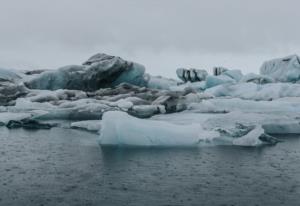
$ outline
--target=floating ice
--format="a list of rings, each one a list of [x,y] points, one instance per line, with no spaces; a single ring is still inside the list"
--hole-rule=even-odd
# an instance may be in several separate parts
[[[96,90],[100,88],[107,87],[112,87],[124,82],[129,83],[136,85],[145,85],[146,83],[144,76],[145,68],[141,65],[136,63],[123,60],[119,57],[111,56],[104,54],[97,54],[92,57],[82,65],[72,65],[63,67],[53,71],[47,71],[42,73],[35,78],[33,78],[26,83],[27,86],[32,89],[52,90],[63,89],[82,90],[87,91]]]
[[[275,59],[264,62],[260,69],[260,73],[267,76],[271,77],[277,81],[282,82],[296,82],[300,80],[300,57],[296,55],[293,55],[282,58]]]
[[[161,89],[168,90],[172,87],[177,86],[178,82],[172,79],[165,78],[160,76],[156,76],[146,75],[146,77],[145,77],[147,81],[147,87],[151,89]]]
[[[101,135],[100,136],[100,145],[114,145],[137,146],[190,146],[213,145],[218,145],[222,144],[229,145],[254,146],[269,143],[276,143],[276,139],[270,136],[265,135],[264,130],[261,126],[251,123],[248,125],[238,124],[234,121],[227,120],[229,123],[223,118],[216,118],[198,115],[203,120],[190,122],[183,124],[176,122],[175,118],[184,118],[184,115],[180,114],[172,115],[168,119],[160,120],[148,120],[135,118],[123,112],[108,112],[103,115]],[[161,115],[165,117],[169,115]]]
[[[232,84],[237,82],[232,78],[226,75],[213,76],[209,75],[208,75],[206,79],[206,86],[204,87],[209,88],[214,87],[218,85],[225,84]]]
[[[247,74],[241,78],[240,82],[252,82],[258,84],[274,83],[276,81],[273,78],[268,76],[255,74],[254,73],[251,73]]]
[[[3,80],[10,81],[17,81],[21,79],[21,75],[17,72],[13,71],[12,69],[8,69],[0,68],[0,78],[3,82]]]
[[[19,121],[23,119],[29,118],[33,116],[31,113],[18,113],[6,112],[2,112],[4,113],[0,113],[0,125],[6,125],[9,121],[13,120],[14,121]]]
[[[136,118],[122,112],[108,112],[104,114],[102,122],[102,128],[100,138],[100,145],[116,145],[139,146],[197,146],[201,141],[210,140],[218,136],[217,132],[203,130],[200,125],[195,124],[191,125],[175,125],[167,122],[151,120],[145,120]]]
[[[86,121],[80,121],[71,123],[71,128],[78,129],[83,129],[94,132],[99,132],[101,128],[101,121],[97,120],[88,120]]]
[[[300,97],[300,84],[282,83],[275,83],[265,84],[261,85],[253,83],[240,83],[238,84],[225,84],[214,87],[206,90],[205,93],[212,95],[216,97],[237,97],[242,99],[263,100],[272,100],[287,97]]]

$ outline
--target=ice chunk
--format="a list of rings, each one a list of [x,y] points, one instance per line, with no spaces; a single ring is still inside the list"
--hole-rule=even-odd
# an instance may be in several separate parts
[[[200,81],[202,82],[189,82],[176,86],[174,86],[170,87],[170,90],[173,91],[184,91],[189,88],[190,88],[196,91],[202,91],[206,89],[206,82],[204,81]]]
[[[172,79],[165,78],[160,76],[154,76],[148,75],[145,77],[147,81],[147,87],[151,89],[161,89],[168,90],[171,88],[169,87],[177,86],[178,82]]]
[[[296,55],[293,55],[282,58],[275,59],[264,62],[260,69],[260,74],[265,75],[271,77],[277,81],[282,82],[296,82],[300,80],[300,57]]]
[[[225,71],[221,74],[227,76],[233,79],[238,82],[239,81],[240,81],[243,76],[242,72],[239,70],[229,70]]]
[[[214,87],[206,90],[205,92],[216,97],[220,97],[224,96],[231,97],[236,97],[244,99],[263,100],[272,100],[285,97],[300,97],[300,84],[282,83],[273,83],[260,85],[253,83],[241,83],[237,84],[225,84]]]
[[[262,144],[263,143],[260,139],[259,137],[264,134],[264,131],[262,127],[260,126],[256,126],[254,129],[247,134],[240,138],[234,139],[233,142],[234,145],[243,146],[257,146]]]
[[[268,76],[255,74],[254,73],[250,73],[246,75],[242,78],[241,78],[240,82],[252,82],[258,84],[274,83],[276,81],[273,78]]]
[[[108,112],[103,115],[101,135],[100,136],[100,145],[114,145],[137,146],[195,146],[218,145],[230,145],[253,146],[269,143],[273,144],[277,142],[275,138],[265,135],[264,131],[260,125],[246,125],[234,123],[235,121],[226,120],[222,118],[209,118],[205,120],[187,123],[185,118],[184,124],[178,122],[174,123],[174,119],[168,119],[172,121],[150,120],[138,119],[122,112]],[[174,115],[181,118],[185,115],[179,114]]]
[[[175,125],[167,122],[151,120],[147,120],[139,119],[132,117],[125,113],[121,112],[108,112],[104,114],[102,122],[102,128],[100,138],[100,145],[117,145],[140,146],[198,146],[200,141],[210,140],[218,136],[217,132],[206,131],[202,129],[200,125],[195,124],[191,125]]]
[[[199,103],[192,103],[188,105],[187,109],[195,111],[199,113],[226,113],[227,111],[227,110],[220,108],[215,105],[211,102],[209,101],[205,101],[205,100]]]
[[[8,69],[0,68],[0,80],[10,81],[15,82],[21,79],[21,75],[17,72],[11,69]]]
[[[208,75],[206,79],[206,86],[204,87],[209,88],[214,87],[218,85],[225,84],[232,84],[237,82],[232,78],[226,75],[213,76],[209,75]]]
[[[25,83],[29,88],[34,89],[52,90],[63,89],[80,90],[89,91],[93,91],[105,87],[112,87],[124,82],[129,83],[136,85],[147,85],[144,76],[145,69],[142,65],[132,62],[123,60],[119,57],[111,56],[103,54],[98,54],[90,58],[90,59],[81,66],[77,65],[72,65],[63,67],[57,70],[44,72],[34,78]]]
[[[76,90],[64,90],[60,89],[55,91],[43,90],[31,90],[29,94],[27,96],[30,101],[35,102],[48,102],[62,100],[75,100],[87,98],[87,96],[85,92]]]
[[[0,125],[6,125],[9,121],[13,120],[14,121],[20,121],[20,120],[29,118],[33,116],[31,113],[17,113],[7,112],[3,112],[5,113],[0,113]]]
[[[20,97],[24,96],[28,93],[28,89],[22,84],[16,83],[9,81],[1,81],[0,79],[0,106],[6,106],[13,105],[15,100]]]
[[[116,106],[125,111],[126,111],[131,108],[133,107],[133,103],[129,101],[122,99],[121,99],[116,102],[110,103],[111,106]]]
[[[89,120],[85,121],[80,121],[71,123],[71,128],[80,129],[84,129],[89,131],[96,132],[100,131],[101,127],[101,121],[99,120]]]
[[[162,105],[140,105],[136,106],[133,106],[131,110],[127,111],[132,115],[141,118],[148,118],[156,114],[165,113],[166,111],[164,106]]]

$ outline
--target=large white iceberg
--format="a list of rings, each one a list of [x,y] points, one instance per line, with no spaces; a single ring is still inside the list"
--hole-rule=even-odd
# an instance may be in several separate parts
[[[177,125],[170,123],[162,121],[150,120],[145,120],[136,118],[129,115],[123,112],[108,112],[103,115],[101,134],[100,137],[100,144],[103,145],[147,146],[197,146],[200,142],[204,141],[208,141],[216,137],[218,137],[218,133],[213,131],[207,131],[203,130],[199,124],[183,125]]]
[[[148,120],[135,118],[123,112],[106,112],[103,116],[100,140],[100,145],[105,146],[109,145],[118,146],[187,146],[192,147],[212,145],[230,145],[251,146],[255,146],[274,141],[272,137],[265,134],[261,126],[254,123],[248,124],[237,124],[239,121],[233,121],[227,124],[228,118],[224,116],[217,119],[211,118],[207,115],[199,115],[195,118],[194,114],[190,114],[193,116],[178,114],[169,116],[167,115],[162,115],[162,119],[156,119]],[[194,120],[190,122],[186,118],[191,118]],[[239,114],[235,114],[231,117],[239,116]],[[176,122],[176,119],[183,122],[185,123]],[[200,117],[199,121],[193,121]]]
[[[263,75],[269,76],[276,80],[276,81],[283,82],[296,82],[300,80],[300,57],[297,55],[291,55],[286,57],[282,58],[275,59],[264,62],[260,69],[260,73]]]

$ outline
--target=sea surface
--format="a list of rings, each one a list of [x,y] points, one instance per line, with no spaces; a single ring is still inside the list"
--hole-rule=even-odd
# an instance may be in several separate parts
[[[10,130],[0,127],[0,206],[14,205],[31,206],[62,205],[69,206],[98,205],[105,206],[132,205],[141,206],[172,205],[193,205],[197,206],[202,205],[239,205],[243,206],[252,205],[271,206],[282,205],[300,205],[300,137],[283,135],[279,138],[285,140],[275,146],[253,147],[221,146],[194,148],[101,148],[97,141],[98,135],[83,131],[57,128],[46,130],[33,131],[20,129]]]

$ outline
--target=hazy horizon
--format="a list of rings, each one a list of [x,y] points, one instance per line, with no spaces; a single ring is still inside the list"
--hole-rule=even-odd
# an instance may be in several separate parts
[[[184,1],[169,0],[155,1],[136,0],[128,1],[116,1],[79,0],[75,2],[70,0],[29,0],[22,2],[14,0],[8,1],[0,0],[1,4],[0,13],[1,32],[0,45],[0,67],[22,69],[55,69],[62,66],[72,64],[80,64],[94,54],[100,52],[118,56],[145,65],[148,73],[170,77],[174,77],[176,68],[181,67],[190,67],[210,70],[214,66],[223,66],[235,69],[241,69],[244,73],[257,72],[264,60],[300,53],[300,29],[297,25],[300,14],[297,10],[300,2],[295,0],[279,1],[275,2],[270,0],[261,1],[255,0],[250,2],[237,0],[219,1],[190,0]]]

